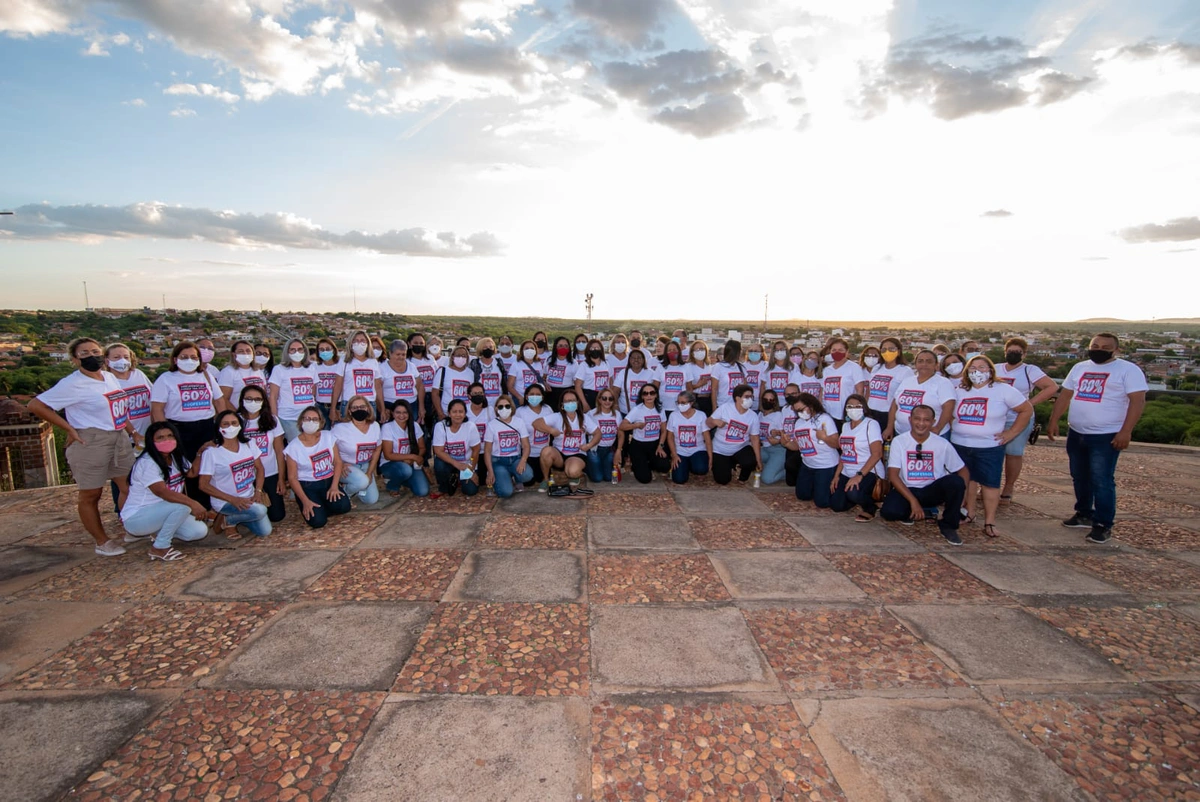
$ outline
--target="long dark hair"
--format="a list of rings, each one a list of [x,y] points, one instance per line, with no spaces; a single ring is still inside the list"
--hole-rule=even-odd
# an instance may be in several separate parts
[[[452,423],[449,413],[454,407],[456,404],[462,406],[465,414],[467,411],[467,403],[462,399],[452,399],[447,406],[447,413],[442,422],[447,430],[450,430]],[[471,425],[464,416],[463,426]]]
[[[623,372],[623,395],[627,400],[627,404],[631,411],[634,406],[629,398],[629,376],[632,371],[631,362],[635,352],[641,354],[643,365],[642,371],[649,371],[649,364],[644,352],[640,348],[632,349],[626,362],[626,366]],[[639,396],[638,403],[641,403],[639,390]]]
[[[661,412],[662,409],[661,395],[654,386],[652,383],[646,383],[639,390],[638,405],[643,405],[644,402],[642,397],[647,388],[655,390],[656,396],[655,394],[654,410]],[[634,409],[636,405],[630,404],[630,412]]]
[[[566,343],[568,348],[568,353],[565,359],[569,365],[574,363],[574,356],[571,352],[572,347],[572,340],[562,335],[558,335],[549,350],[550,358],[547,365],[554,366],[558,365],[557,347],[560,340]]]
[[[187,471],[182,448],[183,443],[182,438],[176,426],[169,421],[159,421],[150,424],[145,434],[145,447],[139,459],[149,457],[160,469],[164,482],[169,480],[171,464],[182,475]],[[169,430],[175,438],[177,443],[176,449],[168,455],[163,455],[153,444],[153,437],[160,431],[165,429]]]
[[[255,369],[261,370],[269,377],[276,364],[274,356],[274,350],[271,345],[262,340],[253,345],[254,349],[262,348],[266,350],[268,355],[268,361],[260,368],[255,365]]]
[[[258,392],[262,397],[263,405],[260,410],[257,420],[258,431],[266,433],[275,429],[277,422],[271,412],[266,393],[263,389],[255,385],[245,385],[239,395],[237,413],[244,423],[248,418],[248,412],[244,405],[246,392],[252,390]]]
[[[403,399],[398,399],[393,409],[393,422],[396,410],[402,409],[406,412],[408,416],[406,424],[406,433],[410,447],[415,454],[420,452],[416,450],[417,440],[415,432],[415,422],[413,413],[410,405],[408,401]]]
[[[560,397],[560,414],[562,421],[562,431],[564,435],[574,431],[569,422],[568,413],[563,406],[567,394],[569,393],[578,405],[579,398],[574,389],[566,388]],[[575,413],[579,426],[580,432],[586,434],[583,415],[577,406]]]
[[[239,431],[236,439],[239,443],[244,444],[249,443],[242,420],[237,412],[230,410],[226,410],[217,414],[214,420],[216,428],[216,433],[212,442],[216,446],[222,446],[225,439],[220,430],[220,421],[228,416],[233,416],[237,421],[239,425]]]
[[[799,394],[799,400],[812,414],[814,418],[818,415],[827,413],[820,399],[809,393],[803,392]]]

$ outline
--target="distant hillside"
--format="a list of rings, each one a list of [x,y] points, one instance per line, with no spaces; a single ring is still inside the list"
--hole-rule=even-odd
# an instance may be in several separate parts
[[[1200,318],[1160,318],[1152,320],[1132,320],[1112,318],[1090,318],[1074,321],[1080,324],[1118,324],[1127,326],[1132,325],[1178,325],[1187,326],[1200,325]]]

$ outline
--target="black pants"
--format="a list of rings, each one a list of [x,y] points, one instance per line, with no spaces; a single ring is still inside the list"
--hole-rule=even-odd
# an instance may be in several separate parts
[[[865,413],[879,424],[881,432],[887,428],[889,413],[886,411],[880,411],[868,408]]]
[[[183,451],[184,457],[190,462],[194,462],[197,454],[201,447],[207,443],[211,443],[216,435],[215,417],[196,421],[171,421],[179,432],[181,440],[179,446]],[[206,508],[211,508],[211,503],[208,495],[200,490],[200,481],[198,477],[194,478],[185,478],[186,494]]]
[[[345,514],[351,511],[351,504],[349,496],[343,492],[341,496],[335,501],[328,501],[327,494],[333,484],[333,480],[327,479],[316,482],[300,482],[304,494],[315,506],[312,516],[306,522],[311,528],[318,529],[326,525],[327,521],[330,516]],[[297,499],[298,504],[303,515],[303,508]]]
[[[278,493],[278,473],[267,477],[264,482],[264,491],[268,499],[268,520],[273,523],[277,523],[283,520],[286,514],[286,510],[283,496]]]
[[[802,456],[799,451],[793,451],[789,450],[785,457],[785,484],[789,487],[795,487],[802,463]]]
[[[583,391],[585,400],[589,410],[596,408],[596,400],[599,392],[595,390],[584,389]]]
[[[670,458],[657,456],[656,452],[659,446],[659,441],[645,442],[630,438],[627,444],[630,463],[635,477],[638,482],[644,484],[651,483],[653,471],[665,473],[670,470]]]
[[[743,446],[740,450],[729,456],[723,455],[714,451],[712,469],[714,481],[718,484],[725,485],[729,484],[732,479],[732,472],[735,464],[739,466],[739,481],[745,482],[758,464],[752,446]]]
[[[934,507],[944,503],[945,509],[938,526],[943,530],[958,530],[961,518],[961,509],[965,493],[965,483],[958,474],[949,474],[924,487],[916,488],[910,486],[909,491],[923,508]],[[884,500],[881,512],[883,519],[891,521],[909,520],[911,515],[911,505],[898,490],[893,488]]]
[[[705,413],[706,415],[711,416],[713,409],[712,399],[711,395],[697,395],[695,405],[698,410]]]
[[[851,491],[846,491],[846,485],[852,477],[839,473],[837,486],[832,494],[830,506],[834,512],[845,512],[857,505],[868,515],[875,515],[877,506],[871,497],[878,478],[875,473],[870,473],[863,476],[857,488]]]

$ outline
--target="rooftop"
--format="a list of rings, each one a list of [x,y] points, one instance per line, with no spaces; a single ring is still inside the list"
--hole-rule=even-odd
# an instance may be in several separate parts
[[[590,500],[552,499],[530,491],[509,499],[388,500],[309,532],[294,512],[265,540],[186,543],[184,561],[151,564],[139,542],[123,558],[97,558],[74,515],[74,488],[0,494],[0,703],[0,799],[131,799],[548,800],[791,799],[1199,799],[1200,781],[1200,454],[1134,447],[1118,463],[1119,515],[1112,547],[1089,546],[1057,520],[1071,513],[1070,481],[1061,442],[1030,447],[1015,503],[1002,508],[998,540],[967,526],[964,547],[950,547],[931,525],[854,524],[852,514],[820,513],[781,489],[605,485]]]

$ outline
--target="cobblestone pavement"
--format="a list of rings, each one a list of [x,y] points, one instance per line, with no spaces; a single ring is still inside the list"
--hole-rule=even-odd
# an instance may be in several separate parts
[[[388,499],[309,532],[293,509],[268,538],[183,544],[184,561],[150,563],[143,540],[118,559],[97,557],[73,515],[74,488],[14,492],[0,497],[0,799],[43,800],[432,800],[957,799],[1200,800],[1200,454],[1135,447],[1118,464],[1119,519],[1109,546],[1087,545],[1082,531],[1059,526],[1074,505],[1063,448],[1045,442],[1029,449],[1015,504],[1001,506],[998,539],[986,539],[979,524],[963,527],[964,546],[951,547],[931,524],[859,523],[797,501],[789,488],[718,487],[707,478],[680,489],[661,482],[597,486],[591,498],[556,499],[531,491],[507,498]]]

